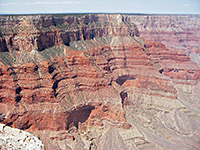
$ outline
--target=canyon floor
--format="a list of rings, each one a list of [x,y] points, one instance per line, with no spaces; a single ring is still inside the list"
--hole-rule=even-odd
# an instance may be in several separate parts
[[[0,126],[0,149],[14,149],[79,150],[176,150],[198,150],[200,146],[200,53],[199,45],[200,37],[200,15],[134,15],[112,14],[80,14],[78,15],[38,15],[16,16],[0,16]]]

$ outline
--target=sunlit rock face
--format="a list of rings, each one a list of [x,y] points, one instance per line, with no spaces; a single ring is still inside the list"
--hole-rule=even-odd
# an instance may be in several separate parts
[[[32,150],[44,150],[44,146],[40,140],[36,137],[35,137],[29,133],[18,129],[9,127],[4,124],[0,124],[0,149],[5,150],[20,149],[27,150],[31,149]]]
[[[190,58],[195,56],[188,55],[187,51],[198,53],[198,51],[178,49],[173,49],[173,43],[167,44],[149,36],[154,25],[152,20],[144,16],[131,16],[112,14],[101,14],[70,16],[41,15],[29,16],[1,16],[0,51],[0,122],[12,127],[27,131],[38,137],[44,145],[45,149],[72,149],[88,149],[92,150],[115,149],[147,149],[199,149],[199,112],[200,66]],[[189,31],[195,32],[196,28],[191,25],[190,30],[182,29],[183,34],[187,35]],[[146,26],[147,32],[142,25],[149,20]],[[168,31],[165,21],[162,26]],[[166,16],[172,19],[180,16]],[[192,19],[198,21],[198,15]],[[180,32],[173,30],[173,34]],[[141,30],[140,37],[138,29]]]
[[[132,22],[134,22],[137,26],[140,32],[140,36],[148,40],[156,41],[161,42],[170,50],[184,53],[190,57],[191,61],[195,63],[199,66],[200,66],[200,43],[199,45],[200,37],[200,30],[199,32],[200,24],[200,15],[140,15],[131,15],[130,17]]]

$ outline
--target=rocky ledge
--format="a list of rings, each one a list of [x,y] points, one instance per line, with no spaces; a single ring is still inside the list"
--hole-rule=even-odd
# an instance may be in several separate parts
[[[24,150],[44,150],[44,146],[40,140],[29,133],[18,129],[12,128],[3,124],[0,124],[0,149],[3,150],[23,149]]]

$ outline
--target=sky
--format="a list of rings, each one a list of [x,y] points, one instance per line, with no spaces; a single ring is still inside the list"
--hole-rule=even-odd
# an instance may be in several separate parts
[[[96,13],[94,12],[101,13],[134,13],[157,14],[200,14],[200,0],[0,0],[0,14],[27,14],[50,13]]]

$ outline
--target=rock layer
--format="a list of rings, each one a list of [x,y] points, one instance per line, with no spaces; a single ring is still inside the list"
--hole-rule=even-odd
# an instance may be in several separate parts
[[[200,30],[199,32],[200,24],[200,16],[198,15],[131,15],[130,17],[132,22],[134,22],[137,26],[140,32],[141,37],[142,37],[148,40],[156,41],[161,42],[166,45],[167,48],[174,51],[182,52],[190,56],[191,61],[197,64],[198,65],[200,65],[200,47],[199,43],[200,39]]]
[[[199,106],[200,68],[195,63],[191,62],[190,57],[184,53],[170,50],[162,43],[150,41],[140,38],[136,27],[125,15],[100,15],[86,15],[79,17],[68,16],[60,19],[50,16],[26,16],[19,17],[22,21],[27,20],[31,21],[33,25],[44,30],[48,30],[56,28],[55,23],[66,28],[70,27],[69,32],[73,32],[70,26],[79,26],[84,27],[95,26],[94,30],[87,29],[89,32],[82,33],[86,38],[91,31],[96,35],[83,39],[74,39],[74,34],[68,37],[69,44],[64,43],[61,34],[61,30],[53,30],[60,35],[55,38],[58,42],[61,38],[61,44],[48,44],[48,39],[46,36],[42,49],[34,48],[29,50],[21,48],[17,51],[13,47],[9,49],[9,43],[1,44],[1,48],[7,45],[8,53],[1,49],[0,62],[0,104],[1,122],[10,126],[31,132],[42,140],[46,149],[106,149],[110,148],[115,149],[178,149],[198,149],[199,131]],[[4,21],[2,26],[6,26],[6,24],[25,27],[27,25],[19,24],[18,17],[14,17]],[[7,30],[1,39],[6,38]],[[103,29],[109,30],[105,35]],[[105,28],[100,28],[103,22]],[[33,35],[32,32],[26,36]],[[21,32],[18,33],[21,38]],[[44,31],[46,35],[48,31]]]
[[[72,16],[66,16],[62,18],[50,15],[23,16],[19,16],[15,17],[16,16],[1,16],[0,19],[1,24],[0,27],[0,43],[2,52],[14,50],[20,51],[25,50],[43,50],[50,47],[55,46],[59,46],[62,44],[69,45],[69,42],[73,41],[91,39],[95,37],[99,37],[111,35],[115,36],[119,36],[138,35],[138,32],[136,28],[127,16],[117,15],[104,15],[98,14],[100,15],[96,15]],[[130,24],[127,26],[126,24]]]

